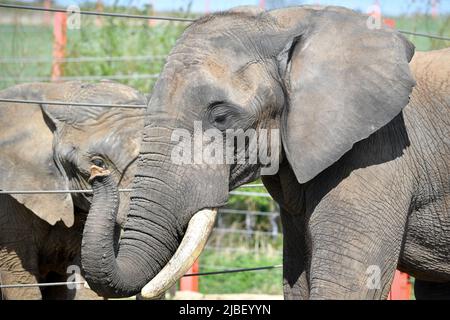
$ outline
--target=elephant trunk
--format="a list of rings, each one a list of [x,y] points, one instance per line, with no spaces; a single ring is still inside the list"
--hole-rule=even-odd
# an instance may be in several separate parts
[[[91,288],[99,294],[106,297],[122,297],[135,295],[145,286],[144,297],[155,298],[162,294],[182,276],[200,254],[213,227],[216,214],[216,210],[200,210],[209,207],[195,200],[200,198],[195,188],[181,183],[179,172],[168,162],[161,161],[162,153],[154,150],[150,152],[144,144],[138,166],[138,173],[135,177],[133,190],[131,194],[130,206],[116,257],[114,247],[114,228],[119,205],[117,185],[111,174],[94,174],[99,168],[90,171],[94,196],[84,229],[81,256],[85,277]],[[157,142],[151,140],[150,148],[157,148]]]
[[[135,208],[130,210],[116,258],[114,248],[114,230],[119,201],[117,186],[111,175],[98,177],[93,180],[93,187],[94,195],[92,205],[84,229],[82,247],[82,263],[86,278],[91,288],[99,294],[106,297],[116,297],[131,296],[139,292],[144,285],[158,273],[175,251],[181,237],[177,230],[169,230],[168,225],[176,226],[174,223],[166,222],[160,217],[155,217],[151,220],[144,217],[138,207],[140,203],[135,203]],[[166,226],[167,230],[161,231]]]

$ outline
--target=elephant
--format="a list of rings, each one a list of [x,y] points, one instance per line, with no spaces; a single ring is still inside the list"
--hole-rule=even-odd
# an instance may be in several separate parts
[[[145,105],[147,98],[136,90],[125,85],[108,81],[93,83],[73,81],[61,83],[30,83],[13,86],[0,92],[0,99],[35,100],[35,104],[0,102],[0,190],[78,190],[91,189],[88,181],[90,165],[107,163],[117,180],[119,188],[128,188],[134,174],[144,120],[144,108],[132,108],[94,107],[89,104],[120,104]],[[75,273],[79,273],[82,281],[82,270],[79,270],[82,232],[92,200],[92,193],[78,193],[21,194],[0,194],[0,279],[2,285],[29,284],[72,281]],[[92,291],[82,287],[72,289],[67,286],[49,287],[3,288],[1,292],[2,299],[82,299],[101,298]],[[87,106],[41,104],[37,101],[55,101],[85,103]],[[119,214],[115,222],[118,229],[125,217]],[[121,193],[125,214],[128,195]]]
[[[444,298],[450,287],[449,150],[450,50],[415,54],[415,46],[398,31],[384,26],[373,28],[365,16],[343,7],[299,6],[266,11],[253,8],[238,8],[200,18],[187,27],[171,51],[155,85],[146,112],[139,156],[123,232],[118,242],[112,223],[120,205],[115,180],[108,167],[91,165],[91,179],[94,195],[82,240],[81,259],[87,281],[93,290],[105,297],[121,297],[140,293],[147,298],[157,298],[181,276],[200,253],[212,228],[218,207],[226,203],[230,191],[261,176],[264,185],[280,207],[283,230],[283,291],[286,299],[386,299],[397,267],[416,278],[416,297],[426,297],[429,293]],[[251,162],[256,148],[271,156],[269,162],[260,157]],[[256,135],[258,144],[252,141],[251,129]]]

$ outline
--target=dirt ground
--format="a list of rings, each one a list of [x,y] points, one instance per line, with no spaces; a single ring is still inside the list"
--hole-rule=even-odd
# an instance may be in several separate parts
[[[275,295],[253,294],[249,294],[245,293],[241,294],[207,294],[207,295],[196,292],[186,291],[177,291],[172,298],[174,300],[282,300],[284,296],[280,295]]]

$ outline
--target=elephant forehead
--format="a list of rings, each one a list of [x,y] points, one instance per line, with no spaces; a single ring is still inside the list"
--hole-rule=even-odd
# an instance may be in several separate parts
[[[112,162],[118,162],[117,166],[120,167],[122,163],[125,167],[131,159],[137,156],[139,149],[140,135],[143,124],[143,117],[139,116],[124,120],[108,121],[74,127],[66,127],[64,131],[58,139],[58,148],[59,152],[76,158],[98,154],[107,156]]]
[[[234,56],[227,50],[223,49],[214,53],[198,55],[191,57],[185,62],[178,56],[174,56],[168,61],[159,83],[155,86],[155,90],[153,94],[154,104],[176,106],[180,101],[187,100],[202,105],[210,100],[230,100],[233,102],[245,105],[246,102],[254,98],[258,89],[266,84],[269,85],[271,81],[263,81],[269,79],[268,69],[264,66],[264,61],[255,59],[248,56],[240,59]]]
[[[127,127],[116,126],[108,128],[107,127],[101,128],[87,128],[78,138],[75,134],[71,138],[80,139],[85,138],[82,143],[89,146],[91,148],[95,148],[107,150],[110,148],[120,147],[122,149],[126,148],[128,144],[132,141],[138,141],[140,136],[140,131],[131,124]]]

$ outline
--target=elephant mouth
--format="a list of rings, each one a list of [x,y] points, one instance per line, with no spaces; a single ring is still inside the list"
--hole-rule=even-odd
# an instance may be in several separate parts
[[[191,218],[184,236],[178,248],[172,257],[165,266],[151,281],[147,283],[141,291],[141,295],[145,298],[150,299],[158,298],[174,285],[178,279],[184,275],[199,256],[204,248],[214,226],[217,214],[217,208],[211,209],[204,209],[198,212]]]

